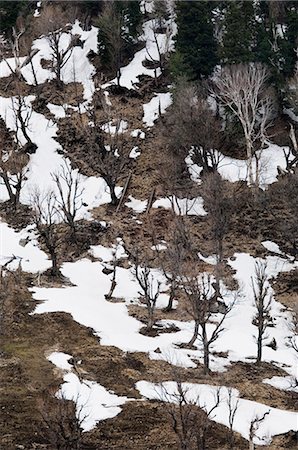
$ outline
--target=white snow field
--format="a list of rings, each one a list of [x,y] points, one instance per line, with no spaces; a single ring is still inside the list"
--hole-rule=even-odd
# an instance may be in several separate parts
[[[281,147],[272,143],[267,143],[269,145],[260,152],[259,172],[260,188],[265,189],[267,185],[271,184],[277,181],[278,169],[277,171],[278,166],[285,171],[286,167],[286,162],[284,152],[289,150],[287,146]],[[248,181],[248,172],[247,161],[226,156],[215,150],[215,158],[219,160],[218,171],[223,178],[231,182],[242,181]],[[193,153],[191,151],[185,160],[192,180],[198,183],[201,183],[200,175],[203,169],[196,164],[194,164],[192,159]],[[254,177],[256,171],[255,162],[253,163]]]
[[[35,238],[33,229],[29,227],[18,232],[0,220],[0,266],[6,265],[10,270],[14,270],[18,268],[20,263],[23,271],[35,273],[41,272],[51,267],[51,263],[47,256],[43,251],[39,249],[38,244]]]
[[[87,102],[91,99],[95,89],[92,77],[96,70],[87,57],[90,50],[97,52],[97,38],[98,28],[92,27],[90,31],[84,31],[77,20],[71,27],[70,33],[63,33],[59,43],[61,50],[68,47],[72,35],[78,35],[83,43],[83,47],[78,46],[74,47],[71,56],[62,69],[62,80],[65,84],[73,82],[78,82],[82,83],[84,90],[84,98]],[[41,63],[42,59],[48,60],[52,61],[52,52],[48,41],[46,37],[41,37],[32,42],[32,50],[38,50],[37,54],[32,58],[32,62],[38,84],[44,83],[55,78],[54,72],[49,69],[44,68]],[[15,58],[9,58],[6,60],[3,59],[0,63],[0,77],[8,77],[11,73],[11,69],[15,71],[16,63]],[[28,84],[34,85],[35,81],[31,66],[29,63],[20,70]],[[20,59],[21,64],[25,61],[26,57]]]
[[[112,261],[113,250],[102,246],[92,247],[92,254],[101,260],[96,263],[86,259],[73,263],[64,263],[61,270],[64,276],[70,279],[74,286],[59,288],[48,288],[36,287],[32,288],[34,300],[44,300],[36,308],[35,313],[62,311],[69,312],[77,322],[94,329],[95,334],[101,338],[101,345],[113,345],[124,351],[137,351],[148,352],[151,359],[163,359],[173,364],[186,367],[196,367],[197,361],[202,362],[202,349],[199,339],[196,344],[197,350],[180,349],[176,344],[189,342],[194,328],[193,321],[186,322],[173,320],[163,320],[158,323],[166,327],[172,324],[178,327],[180,331],[162,334],[155,337],[145,336],[139,333],[143,324],[128,314],[127,305],[138,302],[139,288],[131,269],[117,268],[116,273],[117,286],[113,294],[115,298],[123,298],[124,303],[112,303],[106,300],[104,295],[109,292],[112,274],[106,275],[102,273],[103,268]],[[231,361],[253,361],[256,356],[256,344],[255,337],[258,329],[251,323],[255,313],[251,280],[253,276],[256,259],[246,253],[237,253],[228,263],[236,271],[235,277],[241,289],[240,293],[224,289],[224,299],[227,305],[237,296],[236,304],[225,322],[225,330],[214,344],[211,351],[228,352],[227,358],[218,357],[211,353],[211,370],[225,370]],[[270,285],[268,294],[273,296],[272,305],[273,327],[269,327],[263,350],[263,360],[282,368],[291,376],[295,375],[297,364],[294,350],[287,345],[290,333],[289,326],[291,315],[280,303],[274,300],[274,291]],[[278,256],[269,256],[266,258],[268,275],[274,278],[279,272],[291,270],[298,265]],[[162,292],[167,288],[159,270],[152,270],[155,281],[159,280],[163,283]],[[160,297],[157,307],[165,307],[168,296],[166,292]],[[274,337],[278,346],[276,350],[266,345],[270,343]],[[214,326],[210,323],[207,329],[209,335]],[[214,314],[213,320],[219,319],[220,315]]]
[[[65,166],[69,167],[70,163],[69,159],[63,156],[63,150],[61,146],[55,139],[59,127],[52,121],[47,119],[41,114],[34,111],[31,105],[35,98],[34,96],[24,97],[24,108],[23,112],[24,116],[29,113],[28,135],[37,146],[36,152],[29,157],[27,180],[22,190],[20,199],[23,204],[30,204],[30,198],[36,186],[43,192],[50,190],[57,192],[57,188],[52,178],[52,174],[61,172],[61,167]],[[78,213],[77,219],[84,218],[90,218],[90,214],[88,210],[110,201],[110,196],[106,184],[102,178],[98,177],[87,177],[79,175],[81,180],[80,187],[83,191],[82,194],[82,201],[86,206],[82,205]],[[17,99],[0,97],[0,115],[9,129],[16,131],[16,120],[12,105]],[[0,198],[3,202],[8,199],[8,195],[4,185],[0,185]],[[26,141],[20,129],[18,133],[18,139],[24,145]],[[116,191],[117,195],[121,192],[121,188],[117,187]],[[78,174],[78,170],[73,170],[73,174]],[[63,188],[66,193],[66,185],[64,184]]]
[[[167,21],[168,33],[156,33],[157,44],[155,40],[154,31],[156,24],[154,20],[149,20],[143,24],[143,34],[140,39],[144,41],[145,47],[137,52],[136,52],[131,62],[126,66],[121,68],[120,85],[129,89],[135,89],[141,75],[146,75],[153,78],[161,75],[161,68],[153,69],[145,67],[144,62],[147,60],[159,61],[159,50],[161,54],[163,54],[173,49],[173,38],[176,32],[176,28],[173,21]],[[117,79],[116,78],[101,86],[105,89],[110,86],[117,83]]]
[[[251,421],[257,417],[261,418],[266,412],[269,412],[261,423],[254,439],[256,445],[269,445],[272,437],[279,434],[286,433],[292,430],[297,431],[298,414],[270,407],[266,405],[252,401],[240,398],[238,390],[232,389],[232,405],[235,406],[238,400],[238,405],[233,426],[233,430],[240,433],[245,439],[249,440],[249,433]],[[228,388],[221,386],[216,386],[200,384],[182,383],[182,387],[187,402],[195,404],[202,407],[206,412],[210,411],[216,404],[216,394],[219,387],[220,389],[220,402],[218,406],[212,413],[210,417],[214,421],[229,427]],[[177,383],[173,381],[164,382],[160,384],[155,384],[145,381],[139,381],[135,384],[139,391],[145,398],[158,400],[177,404],[179,397],[177,387]]]
[[[164,114],[166,110],[172,103],[172,97],[171,93],[157,93],[148,103],[143,105],[144,114],[143,119],[144,124],[145,123],[146,127],[153,127],[155,120],[159,117],[160,113]]]
[[[76,411],[77,417],[84,431],[88,431],[95,427],[96,423],[99,421],[114,417],[121,412],[120,404],[121,406],[128,400],[127,397],[120,397],[107,390],[102,386],[95,382],[84,379],[81,380],[76,374],[72,372],[72,365],[68,363],[69,359],[73,356],[60,352],[54,352],[46,358],[53,364],[64,372],[63,377],[64,381],[59,390],[56,394],[57,398],[75,401],[76,407]]]

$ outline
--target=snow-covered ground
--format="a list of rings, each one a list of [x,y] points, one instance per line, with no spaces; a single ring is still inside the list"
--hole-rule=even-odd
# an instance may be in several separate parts
[[[269,445],[272,437],[279,434],[286,433],[292,430],[297,431],[298,414],[270,407],[269,406],[252,401],[240,398],[239,393],[236,389],[232,389],[231,396],[231,403],[234,408],[238,402],[233,426],[233,430],[240,433],[245,439],[249,440],[251,421],[257,417],[261,418],[264,414],[268,412],[264,420],[260,424],[253,441],[258,445]],[[229,427],[229,410],[228,401],[229,393],[228,388],[221,386],[216,386],[200,384],[182,383],[182,389],[185,394],[185,400],[190,403],[200,406],[208,413],[215,406],[217,391],[220,387],[220,403],[214,410],[210,416],[211,420]],[[158,385],[144,381],[138,381],[135,386],[144,397],[177,404],[179,399],[179,395],[176,382],[172,381],[162,383]]]
[[[84,90],[84,98],[87,102],[91,99],[95,89],[92,77],[95,72],[95,68],[90,62],[87,56],[90,50],[97,52],[97,40],[98,28],[92,27],[90,31],[84,31],[77,20],[73,25],[69,33],[62,33],[59,43],[60,50],[66,49],[70,42],[72,36],[77,35],[83,43],[83,47],[77,46],[73,48],[71,56],[62,69],[61,79],[65,83],[77,82],[82,83]],[[53,56],[49,41],[44,35],[32,42],[32,50],[39,50],[32,59],[35,75],[39,85],[55,78],[53,71],[42,66],[42,59],[52,61]],[[15,58],[8,58],[7,60],[3,59],[0,63],[0,77],[8,77],[11,73],[11,69],[15,71],[16,63]],[[34,76],[30,63],[20,69],[23,76],[28,84],[35,85],[35,80]],[[20,59],[20,64],[24,63],[26,56]]]
[[[71,355],[60,352],[53,352],[47,359],[64,372],[63,377],[64,381],[59,390],[56,394],[57,398],[75,401],[77,417],[82,427],[85,432],[91,430],[96,424],[99,421],[114,417],[121,412],[120,404],[121,406],[128,400],[127,397],[120,397],[107,390],[102,386],[95,382],[84,379],[80,379],[77,374],[72,371],[73,367],[68,361],[73,357]]]
[[[153,19],[144,23],[143,28],[143,34],[140,39],[144,41],[144,48],[137,52],[135,54],[131,62],[126,66],[121,68],[120,85],[129,89],[135,89],[141,75],[146,75],[153,78],[161,76],[161,70],[159,67],[156,69],[152,69],[145,67],[144,62],[147,60],[152,61],[159,61],[159,53],[164,54],[172,50],[173,48],[173,38],[176,32],[176,28],[173,21],[168,21],[167,23],[168,33],[153,33],[156,26],[156,21]],[[102,88],[105,89],[112,85],[118,83],[116,78],[111,81],[103,85]]]
[[[124,303],[111,303],[104,298],[109,291],[112,275],[105,275],[101,270],[112,261],[112,249],[98,246],[93,248],[93,255],[100,259],[97,263],[86,259],[73,263],[65,263],[62,267],[62,274],[71,280],[74,286],[59,288],[49,288],[33,287],[33,297],[37,300],[45,300],[36,307],[36,313],[63,311],[70,313],[77,322],[94,329],[95,333],[100,336],[102,345],[113,345],[124,351],[137,351],[148,352],[151,359],[164,359],[179,366],[196,367],[197,362],[202,362],[203,353],[200,341],[196,342],[197,350],[180,349],[177,344],[190,342],[194,327],[193,321],[186,322],[171,320],[159,321],[162,326],[176,325],[180,331],[164,334],[154,337],[145,336],[139,333],[143,324],[128,314],[127,305],[136,303],[139,296],[139,287],[134,277],[132,270],[118,267],[116,273],[117,286],[112,296],[123,298]],[[229,353],[225,359],[211,353],[211,370],[225,370],[231,361],[253,361],[256,356],[256,337],[257,329],[252,323],[255,312],[251,279],[254,275],[256,259],[249,254],[237,253],[228,263],[236,271],[235,277],[242,291],[230,291],[224,288],[224,301],[228,304],[237,297],[236,304],[225,322],[225,330],[214,344],[211,351]],[[274,291],[270,285],[268,295],[273,295],[272,304],[273,327],[269,327],[263,349],[263,360],[282,368],[291,376],[295,375],[297,361],[294,350],[287,346],[291,316],[280,303],[274,300]],[[268,276],[275,277],[279,272],[292,270],[298,265],[282,257],[268,255],[266,259]],[[162,292],[167,288],[159,270],[152,271],[155,280],[160,280],[164,285]],[[168,295],[165,291],[156,307],[166,306]],[[270,343],[274,337],[278,346],[276,350],[266,345]],[[208,335],[213,331],[214,323],[207,326]],[[219,319],[221,315],[213,314],[213,321]]]
[[[143,105],[144,112],[143,121],[148,128],[154,126],[154,121],[158,118],[160,114],[164,114],[166,110],[172,103],[172,97],[171,93],[157,93],[150,101],[149,103]]]
[[[117,267],[116,272],[117,285],[113,294],[114,298],[121,298],[124,302],[116,303],[107,301],[105,296],[110,290],[112,275],[103,274],[102,269],[111,266],[115,249],[98,245],[89,250],[95,260],[85,259],[62,265],[61,272],[73,284],[59,288],[32,287],[33,299],[43,301],[36,306],[35,314],[57,311],[69,312],[77,322],[94,330],[102,345],[116,346],[125,352],[139,351],[148,353],[150,358],[165,360],[172,364],[184,367],[195,367],[204,360],[200,340],[192,350],[180,348],[177,344],[189,342],[194,330],[194,321],[161,320],[158,324],[164,327],[174,325],[180,330],[151,337],[139,333],[144,324],[128,314],[128,305],[139,304],[139,286],[135,279],[132,268]],[[213,353],[210,357],[211,370],[224,371],[231,361],[254,361],[256,354],[256,328],[252,323],[254,312],[251,280],[253,276],[256,259],[247,253],[237,253],[227,262],[235,271],[235,278],[242,292],[230,291],[224,287],[224,300],[228,305],[237,296],[236,305],[225,321],[225,330],[213,345],[212,352],[229,352],[226,358]],[[63,156],[63,150],[56,140],[58,125],[32,109],[33,96],[26,96],[24,100],[24,115],[29,115],[28,134],[37,147],[36,153],[30,156],[28,167],[28,180],[21,194],[21,202],[28,204],[33,190],[37,185],[41,191],[56,189],[51,175],[60,171],[62,165],[70,166],[70,161]],[[48,359],[64,372],[64,381],[57,395],[75,400],[86,416],[83,422],[84,431],[90,430],[100,420],[117,415],[128,398],[117,396],[96,383],[79,378],[68,361],[71,356],[63,353],[52,353]],[[290,331],[291,314],[275,299],[271,282],[268,293],[272,296],[273,327],[269,328],[265,344],[275,339],[277,344],[276,350],[264,345],[262,359],[285,370],[288,376],[271,378],[263,381],[281,389],[288,389],[288,384],[296,372],[297,362],[294,352],[287,344]],[[15,270],[21,261],[23,270],[34,273],[46,270],[51,264],[45,253],[38,248],[33,229],[28,228],[17,233],[5,223],[0,222],[1,251],[0,265],[15,257],[8,267]],[[236,417],[234,429],[247,438],[250,422],[255,414],[261,414],[270,409],[270,413],[259,429],[256,443],[266,443],[274,434],[283,433],[295,428],[297,417],[291,412],[282,411],[239,398],[239,412]],[[93,78],[95,69],[86,56],[90,50],[97,51],[97,28],[85,32],[77,22],[72,26],[71,33],[79,35],[84,43],[83,47],[75,47],[69,60],[62,70],[63,83],[80,82],[84,89],[84,102],[90,102],[95,89]],[[141,75],[159,76],[162,71],[145,68],[144,61],[149,58],[158,60],[158,51],[153,32],[153,20],[148,20],[143,27],[143,36],[146,46],[136,53],[129,64],[121,69],[121,85],[134,90]],[[78,217],[91,218],[89,210],[110,200],[105,183],[100,177],[81,177],[82,197],[83,204]],[[270,143],[261,155],[261,183],[263,187],[277,180],[277,166],[285,167],[283,148]],[[153,207],[173,208],[177,214],[202,216],[206,214],[201,197],[192,200],[175,198],[161,198],[154,202]],[[298,264],[282,253],[276,244],[265,240],[263,244],[270,254],[266,258],[268,275],[273,278],[283,271],[293,270]],[[46,36],[34,41],[32,48],[39,50],[32,60],[39,84],[53,79],[54,75],[50,70],[42,67],[41,59],[51,60],[51,52]],[[149,103],[143,105],[144,112],[143,125],[151,128],[159,114],[159,104],[162,114],[171,103],[171,93],[156,93]],[[234,181],[247,179],[247,166],[246,161],[220,156],[219,171],[224,178]],[[9,129],[16,131],[16,120],[12,105],[15,99],[0,97],[0,114]],[[200,404],[212,405],[215,386],[187,385],[191,398],[200,394]],[[155,286],[159,280],[162,284],[162,292],[157,303],[157,308],[165,307],[168,300],[167,285],[159,269],[152,269]],[[170,34],[156,34],[162,54],[171,49],[175,27],[171,24]],[[159,387],[146,382],[138,382],[137,387],[146,398],[157,398]],[[226,388],[222,387],[223,401],[216,413],[214,420],[227,425]],[[137,213],[145,212],[147,202],[130,197],[125,204]],[[193,163],[190,155],[186,160],[192,179],[199,183],[201,169]],[[64,117],[66,107],[50,104],[46,105],[57,120]],[[14,70],[15,60],[0,61],[0,78],[10,75],[8,63]],[[22,73],[27,83],[34,84],[32,69],[28,65],[22,68]],[[145,134],[142,129],[130,131],[135,138],[145,139]],[[66,49],[71,35],[65,33],[61,40],[61,47]],[[114,123],[110,122],[104,126],[105,131],[117,131]],[[117,258],[127,258],[120,243],[117,253]],[[214,264],[213,255],[199,257],[207,263]],[[7,200],[7,193],[1,184],[0,197],[2,201]],[[130,157],[135,158],[140,154],[138,147],[133,147]],[[120,132],[128,132],[127,122],[122,120]],[[176,385],[170,381],[166,389],[173,394]],[[214,323],[207,326],[208,336],[213,331]],[[18,138],[24,145],[25,139],[19,129]],[[233,389],[234,400],[238,399],[239,393]],[[220,318],[220,314],[213,314],[213,322]],[[112,79],[103,89],[117,82]],[[110,102],[108,94],[105,101]]]
[[[51,263],[46,254],[39,249],[37,241],[36,241],[33,229],[29,227],[18,232],[0,220],[0,265],[2,266],[6,264],[10,270],[14,270],[18,268],[20,263],[23,271],[36,273],[44,271],[50,267]]]
[[[281,147],[272,143],[268,143],[268,146],[260,152],[259,171],[259,177],[260,187],[264,188],[268,185],[277,181],[278,170],[276,169],[279,167],[284,170],[286,169],[286,160],[284,155],[284,151],[288,151],[288,146]],[[247,161],[226,156],[215,150],[214,153],[216,161],[219,160],[218,171],[223,178],[229,181],[234,182],[241,180],[246,182],[248,179],[248,170]],[[193,163],[192,156],[192,151],[185,160],[191,177],[193,181],[200,183],[200,175],[203,168]],[[253,162],[254,180],[255,178],[256,168],[255,161]]]
[[[58,127],[54,122],[45,118],[45,116],[33,110],[31,105],[35,98],[34,96],[24,97],[23,116],[29,115],[28,134],[31,139],[37,146],[36,152],[30,156],[28,166],[27,180],[21,192],[21,202],[25,204],[30,204],[30,199],[37,186],[41,192],[46,192],[50,189],[57,193],[57,188],[53,180],[52,174],[61,172],[61,167],[69,167],[70,163],[69,159],[63,156],[63,150],[61,146],[55,139],[57,135]],[[106,184],[102,178],[98,177],[86,177],[80,174],[80,188],[82,191],[82,206],[78,212],[77,219],[84,218],[90,218],[89,210],[96,206],[110,202],[110,196]],[[17,131],[15,112],[14,114],[13,103],[17,99],[0,97],[0,115],[6,123],[7,127],[13,131]],[[5,186],[0,184],[0,198],[3,202],[9,198]],[[21,143],[25,145],[26,141],[20,129],[18,131],[18,138]],[[74,177],[78,176],[78,170],[73,170]],[[117,188],[116,193],[121,193],[121,188]],[[66,184],[63,184],[64,193],[66,191]]]

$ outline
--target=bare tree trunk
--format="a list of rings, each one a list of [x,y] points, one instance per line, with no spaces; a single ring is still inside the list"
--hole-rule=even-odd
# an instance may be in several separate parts
[[[168,304],[164,310],[165,312],[169,312],[173,310],[173,302],[175,297],[175,293],[176,289],[174,285],[174,282],[171,282],[170,288],[170,292]]]
[[[253,151],[252,144],[248,136],[245,137],[246,143],[247,160],[248,172],[248,180],[250,185],[254,185],[255,183],[255,181],[253,177]]]
[[[205,374],[208,374],[209,372],[209,363],[210,365],[209,356],[209,344],[207,336],[206,328],[206,324],[203,324],[202,327],[202,338],[203,342],[204,360],[204,370]]]
[[[258,331],[257,346],[257,358],[256,363],[259,365],[262,359],[262,331],[259,327]]]
[[[1,177],[4,183],[8,193],[10,202],[13,204],[15,204],[16,200],[15,199],[15,195],[12,190],[7,173],[3,172],[1,173]]]
[[[117,206],[119,201],[119,200],[115,192],[115,185],[111,180],[106,178],[105,181],[106,181],[110,191],[111,199],[111,203],[113,206]]]
[[[57,257],[56,252],[52,250],[50,254],[52,264],[51,271],[51,275],[55,277],[59,274],[58,264],[57,261]]]
[[[197,320],[195,320],[195,325],[194,332],[193,336],[188,345],[191,346],[193,346],[198,337],[199,328],[199,324]]]
[[[155,322],[154,317],[153,311],[152,307],[148,306],[147,306],[148,314],[147,329],[147,330],[151,330],[153,327]],[[148,305],[149,303],[146,304]]]

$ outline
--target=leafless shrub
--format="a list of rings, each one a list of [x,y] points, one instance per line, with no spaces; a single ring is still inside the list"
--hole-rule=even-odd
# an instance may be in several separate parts
[[[236,294],[234,300],[227,305],[223,304],[223,308],[221,310],[221,317],[214,323],[212,331],[208,332],[207,327],[213,313],[217,311],[217,294],[212,285],[210,275],[204,274],[200,277],[190,266],[186,275],[183,275],[182,282],[182,286],[187,299],[187,310],[195,322],[195,327],[193,336],[188,345],[193,346],[196,340],[199,338],[203,347],[203,357],[205,374],[210,372],[210,347],[219,337],[224,330],[224,322],[227,316],[230,312],[235,304],[237,296]]]
[[[191,147],[193,156],[193,161],[203,168],[204,173],[208,173],[216,170],[220,161],[220,155],[217,151],[220,147],[220,125],[213,114],[207,101],[203,93],[203,89],[193,84],[181,80],[174,93],[174,100],[171,109],[168,113],[168,124],[173,126],[170,139],[169,146],[176,155],[181,155],[181,149],[183,149],[183,160]]]
[[[50,445],[52,449],[59,450],[80,450],[82,447],[82,423],[87,417],[83,415],[82,408],[78,408],[78,403],[68,400],[63,396],[58,400],[53,397],[43,398],[39,403],[38,407],[42,420],[42,427],[41,425],[40,433],[45,441]]]
[[[35,224],[40,236],[50,255],[51,261],[52,262],[51,275],[55,276],[59,275],[58,261],[58,250],[61,242],[60,241],[59,233],[57,229],[57,225],[59,218],[58,206],[54,192],[50,191],[43,194],[37,187],[31,194],[31,206],[33,210]]]
[[[176,434],[180,450],[206,450],[206,443],[207,433],[210,426],[210,421],[213,413],[221,402],[220,387],[216,392],[214,402],[214,406],[209,409],[200,403],[200,397],[192,398],[189,394],[189,389],[181,380],[176,378],[176,392],[168,392],[166,384],[161,383],[159,396],[161,401],[163,401],[165,409],[171,420],[172,429]]]
[[[58,191],[57,202],[59,207],[59,211],[62,217],[66,224],[70,227],[73,239],[75,237],[76,227],[75,220],[77,216],[78,212],[82,206],[82,199],[83,189],[81,186],[81,179],[80,174],[76,171],[72,170],[70,164],[66,163],[63,165],[61,165],[59,172],[51,174],[54,181]]]

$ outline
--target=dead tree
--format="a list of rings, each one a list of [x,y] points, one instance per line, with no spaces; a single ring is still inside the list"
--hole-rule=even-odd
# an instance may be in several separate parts
[[[80,450],[82,447],[82,436],[83,432],[82,425],[87,416],[83,414],[83,408],[78,405],[78,401],[67,400],[63,395],[58,399],[52,396],[48,396],[48,392],[39,402],[38,408],[41,418],[40,435],[50,445],[52,449],[59,450]]]
[[[269,75],[267,69],[260,64],[240,64],[236,65],[228,66],[223,67],[214,80],[214,88],[212,92],[221,105],[231,111],[239,121],[241,125],[245,139],[248,169],[248,180],[251,185],[259,187],[259,157],[255,150],[262,149],[267,137],[266,132],[272,118],[273,110],[273,98],[269,93],[266,85]],[[253,160],[256,164],[256,172],[254,176]]]
[[[141,259],[140,253],[137,248],[128,253],[131,257],[134,265],[133,270],[134,275],[138,283],[140,288],[140,292],[141,302],[145,304],[147,311],[147,321],[146,332],[150,331],[153,327],[155,323],[154,315],[155,311],[156,303],[160,294],[160,290],[161,284],[159,280],[156,280],[149,265],[149,260],[145,257]]]
[[[207,221],[209,222],[210,232],[212,238],[214,250],[216,257],[215,273],[216,291],[220,296],[220,286],[221,268],[223,260],[223,252],[224,240],[229,230],[231,218],[236,206],[235,192],[221,177],[217,172],[210,174],[204,179],[203,184],[202,193],[206,207],[208,211]]]
[[[12,150],[7,159],[5,158],[0,161],[0,178],[6,189],[9,197],[9,201],[15,210],[18,208],[20,201],[20,195],[25,183],[27,180],[27,175],[28,171],[27,164],[28,160],[26,156],[18,153]]]
[[[223,325],[226,318],[235,304],[236,298],[228,305],[223,304],[223,308],[221,308],[221,316],[214,325],[214,322],[212,325],[213,330],[207,333],[207,327],[213,313],[217,312],[217,296],[212,287],[210,275],[204,275],[200,277],[196,274],[191,275],[191,268],[189,268],[187,275],[183,275],[182,281],[182,285],[187,301],[187,310],[193,319],[195,323],[194,333],[188,345],[191,348],[199,337],[199,339],[203,347],[203,361],[205,374],[208,374],[210,370],[210,348],[212,345],[219,337],[224,330],[224,326]]]
[[[201,450],[206,450],[206,444],[208,430],[210,426],[210,422],[213,413],[221,402],[220,387],[216,392],[213,406],[208,410],[205,406],[201,404],[199,395],[192,399],[190,389],[186,384],[182,383],[180,379],[176,377],[176,388],[174,392],[168,390],[165,383],[161,383],[159,396],[160,400],[164,402],[165,409],[171,420],[171,425],[173,430],[177,437],[179,448],[181,450],[190,450],[194,449]]]
[[[57,200],[59,212],[63,220],[70,228],[72,238],[75,238],[76,228],[75,220],[76,220],[78,212],[82,206],[82,200],[83,188],[81,188],[81,178],[79,172],[72,169],[70,163],[65,162],[65,164],[61,165],[60,169],[57,173],[53,173],[52,177],[58,191]]]
[[[254,439],[261,423],[265,420],[265,418],[270,412],[271,411],[267,411],[261,416],[256,415],[256,416],[252,418],[250,425],[249,434],[249,450],[255,450]]]
[[[51,52],[52,64],[52,69],[56,76],[56,80],[58,89],[63,89],[63,82],[62,71],[65,66],[71,57],[74,48],[78,40],[78,36],[71,34],[70,28],[67,24],[68,22],[68,18],[66,13],[61,6],[49,4],[43,7],[41,15],[38,20],[39,22],[40,32],[44,34],[44,36],[48,43]],[[61,43],[66,35],[69,38],[68,45],[64,47]]]
[[[169,146],[173,153],[184,160],[188,153],[190,148],[192,148],[192,161],[202,167],[203,174],[216,171],[221,158],[219,151],[221,147],[220,135],[221,131],[220,124],[212,112],[202,89],[191,83],[180,81],[176,88],[173,98],[173,104],[167,115],[167,127],[171,127],[172,130],[169,141]],[[181,156],[181,149],[183,153]]]
[[[33,212],[34,221],[38,232],[43,242],[49,253],[52,262],[51,275],[55,277],[59,275],[58,260],[58,252],[61,242],[57,225],[59,218],[58,206],[54,192],[50,191],[43,194],[37,187],[31,196],[31,205]]]
[[[257,357],[256,361],[259,365],[262,359],[262,354],[263,342],[266,337],[265,333],[268,327],[272,322],[272,318],[270,313],[271,309],[272,297],[270,291],[269,292],[270,287],[268,281],[268,276],[266,272],[267,267],[265,263],[261,261],[257,261],[255,265],[255,275],[251,278],[254,300],[254,305],[256,309],[256,313],[253,322],[257,327],[258,331],[257,338]]]
[[[232,388],[228,388],[227,407],[228,405],[229,415],[229,446],[231,450],[235,449],[234,448],[234,432],[233,428],[236,414],[239,407],[239,399],[235,400],[233,397],[233,390]]]

